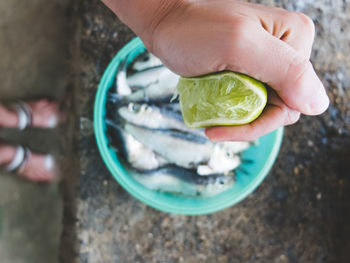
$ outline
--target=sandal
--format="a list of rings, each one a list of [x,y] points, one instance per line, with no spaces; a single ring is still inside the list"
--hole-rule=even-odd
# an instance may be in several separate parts
[[[23,130],[28,127],[32,126],[33,120],[33,115],[31,107],[28,104],[21,101],[18,101],[11,104],[10,103],[10,108],[17,113],[18,117],[18,128],[19,130]]]
[[[62,120],[60,120],[60,116],[53,114],[47,117],[49,117],[46,123],[42,123],[38,124],[38,122],[34,119],[38,119],[34,116],[38,113],[32,112],[39,109],[33,108],[34,104],[32,103],[32,107],[29,103],[21,101],[15,101],[9,105],[9,109],[10,109],[16,113],[17,113],[18,119],[18,123],[17,127],[19,130],[23,130],[29,127],[50,128],[55,128]],[[45,107],[49,102],[45,100],[41,100],[34,102],[35,103],[41,103],[41,105],[45,105],[43,109],[45,112]],[[40,110],[40,105],[39,108]]]
[[[15,173],[21,176],[31,180],[34,181],[44,181],[48,182],[53,180],[55,176],[54,169],[55,165],[54,158],[50,155],[45,155],[44,169],[47,174],[45,175],[30,174],[26,174],[25,169],[28,163],[29,163],[29,159],[33,156],[30,150],[21,146],[18,146],[16,152],[16,153],[12,161],[6,166],[5,167],[5,171],[8,172]]]

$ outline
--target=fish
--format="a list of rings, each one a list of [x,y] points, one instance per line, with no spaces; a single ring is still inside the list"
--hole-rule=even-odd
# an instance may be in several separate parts
[[[179,78],[180,77],[165,67],[160,67],[156,68],[153,68],[149,70],[138,73],[132,76],[127,79],[129,86],[137,86],[141,88],[130,94],[126,98],[127,100],[133,102],[143,101],[150,102],[158,101],[169,102],[176,92],[176,88]]]
[[[139,141],[146,146],[157,153],[170,163],[172,163],[184,168],[192,169],[196,169],[197,175],[206,176],[213,174],[228,173],[238,167],[241,163],[240,157],[238,156],[236,151],[238,147],[234,148],[231,144],[227,145],[214,143],[205,138],[197,137],[193,134],[186,135],[180,132],[175,132],[155,130],[148,129],[129,124],[126,124],[125,130],[134,136]],[[246,142],[243,142],[241,147],[246,146]]]
[[[119,96],[124,96],[129,95],[133,92],[127,82],[127,78],[126,69],[127,58],[123,59],[118,66],[117,70],[116,79],[116,94]]]
[[[203,165],[198,165],[197,170],[197,174],[202,176],[206,176],[211,174],[226,173],[227,173],[238,167],[241,163],[241,160],[239,156],[232,153],[233,152],[226,151],[216,144],[209,160],[207,164]]]
[[[229,172],[238,167],[241,163],[241,159],[239,153],[243,152],[244,150],[248,149],[251,143],[246,141],[240,142],[241,141],[233,142],[230,141],[226,142],[216,142],[214,151],[213,151],[210,159],[207,164],[197,166],[197,173],[203,176],[211,174],[221,173],[225,173]]]
[[[151,68],[140,72],[136,72],[136,73],[129,76],[127,76],[127,82],[130,87],[146,87],[153,83],[159,82],[158,81],[161,75],[165,72],[170,71],[164,66],[160,66],[158,67]]]
[[[127,123],[124,128],[126,132],[130,133],[137,140],[152,150],[160,155],[169,162],[185,168],[193,168],[202,163],[207,163],[210,158],[211,152],[215,146],[211,142],[193,134],[185,134],[180,132],[172,131],[153,130],[144,128]]]
[[[227,141],[225,142],[218,142],[217,144],[223,149],[227,152],[232,155],[235,154],[242,152],[247,149],[249,148],[252,143],[251,142],[243,141]]]
[[[206,138],[204,131],[204,129],[196,129],[188,128],[184,123],[181,113],[174,111],[170,108],[164,107],[158,107],[153,105],[143,104],[139,104],[131,103],[127,106],[123,106],[118,109],[118,114],[126,121],[138,126],[142,126],[151,129],[165,129],[176,130],[185,132],[190,133],[194,133],[198,135]]]
[[[153,55],[154,54],[147,53],[143,53],[133,64],[131,68],[136,71],[142,71],[151,68],[152,68],[164,65],[163,64],[160,59]]]
[[[165,167],[160,169],[139,173],[130,173],[135,179],[137,181],[148,188],[154,190],[179,194],[186,196],[211,196],[223,192],[232,186],[234,182],[234,173],[227,175],[215,174],[204,177],[199,176],[193,171],[174,166],[172,167]]]
[[[149,148],[138,141],[131,135],[125,132],[121,127],[117,125],[112,121],[107,119],[106,123],[117,131],[123,147],[120,147],[126,160],[133,168],[141,170],[148,170],[157,169],[169,163],[163,158],[159,155],[155,153]]]
[[[146,70],[142,72],[136,73],[130,77],[126,77],[126,71],[122,62],[117,70],[116,81],[116,93],[109,93],[109,100],[113,102],[121,101],[124,105],[127,102],[170,102],[174,97],[179,76],[172,72],[170,70],[163,66]]]

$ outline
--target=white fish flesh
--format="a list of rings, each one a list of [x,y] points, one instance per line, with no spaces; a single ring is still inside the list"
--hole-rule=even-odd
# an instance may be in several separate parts
[[[215,146],[210,159],[206,165],[199,165],[197,168],[197,174],[202,175],[207,175],[221,173],[225,173],[229,172],[238,167],[241,163],[240,157],[222,149],[219,145],[215,145]]]
[[[241,141],[229,141],[225,142],[221,142],[217,143],[224,151],[231,155],[236,154],[242,152],[247,149],[248,149],[251,144],[250,142],[245,141],[239,142]]]

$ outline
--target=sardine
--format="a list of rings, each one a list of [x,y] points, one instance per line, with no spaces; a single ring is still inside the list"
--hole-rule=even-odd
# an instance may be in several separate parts
[[[232,186],[234,182],[233,172],[229,175],[219,175],[217,174],[204,177],[198,176],[195,172],[185,169],[177,167],[166,167],[164,168],[143,173],[133,174],[134,178],[140,183],[149,188],[155,190],[180,194],[187,196],[211,196],[223,192]]]
[[[206,175],[218,173],[225,173],[229,172],[238,167],[241,163],[241,159],[238,154],[249,148],[250,144],[249,142],[219,142],[215,144],[215,148],[208,163],[204,165],[199,165],[197,168],[197,173],[200,175]]]
[[[164,158],[159,155],[155,153],[149,148],[144,145],[138,141],[131,135],[125,132],[120,126],[116,125],[110,120],[106,120],[106,123],[117,131],[120,137],[123,146],[118,148],[122,148],[123,155],[124,155],[127,162],[133,167],[137,169],[145,170],[157,169],[169,163]]]
[[[164,66],[159,66],[161,67],[157,67],[149,69],[143,70],[145,71],[138,72],[132,75],[127,77],[127,82],[130,87],[146,87],[153,83],[159,82],[158,81],[161,75],[165,72],[170,71]]]
[[[238,167],[241,163],[240,157],[239,156],[234,154],[234,153],[222,148],[218,145],[215,145],[214,149],[211,155],[210,159],[206,165],[199,165],[197,168],[197,173],[200,175],[208,175],[212,174],[225,173],[229,172]]]
[[[197,134],[199,136],[205,137],[204,129],[193,129],[189,128],[184,124],[183,119],[181,113],[172,111],[165,107],[158,107],[145,104],[137,104],[131,103],[127,106],[121,107],[118,110],[119,115],[125,120],[131,123],[136,125],[141,126],[152,129],[168,129],[181,131],[191,133]]]
[[[138,71],[142,71],[151,68],[161,66],[162,64],[161,60],[152,54],[148,53],[147,53],[140,55],[141,59],[140,58],[135,62],[133,63],[132,68],[133,70]]]
[[[179,76],[172,72],[168,69],[164,67],[160,68],[155,68],[145,71],[136,74],[129,78],[128,79],[128,84],[131,86],[137,86],[142,87],[126,97],[128,100],[133,102],[144,101],[148,102],[159,101],[165,101],[170,102],[170,100],[173,96],[176,90],[176,86],[179,78]]]
[[[125,131],[134,136],[134,138],[146,146],[160,155],[169,162],[185,168],[195,168],[199,164],[208,162],[210,158],[214,145],[210,141],[206,140],[201,141],[199,140],[195,141],[193,135],[188,135],[178,132],[168,132],[157,130],[152,130],[129,124],[125,124]]]
[[[118,66],[117,70],[116,79],[116,94],[119,96],[124,96],[129,95],[133,92],[127,82],[126,66],[127,60],[128,59],[123,59]]]

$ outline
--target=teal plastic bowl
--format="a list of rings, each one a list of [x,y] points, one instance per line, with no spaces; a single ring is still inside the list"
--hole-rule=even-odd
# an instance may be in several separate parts
[[[212,213],[234,205],[249,195],[265,178],[273,164],[278,154],[282,140],[283,134],[283,127],[260,138],[259,139],[257,145],[252,146],[243,153],[242,159],[254,160],[252,162],[243,162],[236,173],[236,181],[232,187],[217,195],[209,197],[188,197],[151,190],[145,187],[133,179],[126,171],[115,152],[109,148],[108,139],[106,135],[107,128],[105,123],[107,92],[113,85],[117,68],[120,62],[127,56],[130,64],[136,56],[145,51],[145,47],[139,38],[135,38],[120,50],[108,66],[103,76],[99,85],[95,101],[94,112],[94,129],[98,147],[101,155],[106,165],[113,176],[131,195],[150,206],[165,212],[190,215],[196,215]]]

